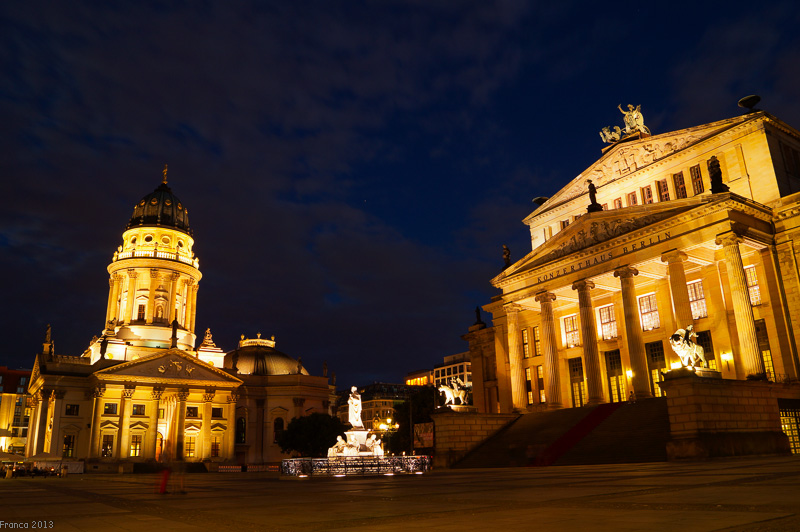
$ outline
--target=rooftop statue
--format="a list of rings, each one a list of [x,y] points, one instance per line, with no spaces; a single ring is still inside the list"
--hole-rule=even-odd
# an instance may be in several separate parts
[[[620,104],[618,108],[623,115],[624,129],[620,129],[618,126],[608,127],[604,127],[600,132],[601,139],[606,143],[614,143],[629,135],[634,134],[638,132],[650,135],[651,133],[648,127],[644,125],[643,116],[641,110],[641,105],[634,106],[630,104],[627,105],[628,111],[624,110]]]

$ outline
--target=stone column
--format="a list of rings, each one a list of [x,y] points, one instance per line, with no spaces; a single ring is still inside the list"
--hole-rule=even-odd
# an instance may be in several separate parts
[[[227,417],[227,425],[225,435],[225,440],[223,452],[221,454],[225,460],[231,460],[235,458],[235,439],[236,417],[236,403],[238,399],[237,395],[232,393],[227,399],[228,401],[226,417]]]
[[[176,423],[175,456],[177,460],[185,460],[185,455],[184,445],[185,433],[186,400],[187,401],[189,394],[188,390],[183,389],[178,392],[178,401],[176,407]]]
[[[203,396],[204,404],[202,419],[202,446],[199,455],[202,460],[211,459],[211,435],[212,409],[215,392],[214,390],[207,390]]]
[[[545,359],[546,372],[545,376],[546,380],[546,396],[548,408],[555,409],[562,407],[561,398],[558,361],[557,341],[553,314],[552,303],[556,298],[555,294],[545,291],[535,294],[535,300],[540,303],[541,311],[541,338]]]
[[[653,397],[650,390],[648,369],[642,337],[642,330],[633,277],[639,273],[637,269],[627,265],[617,268],[614,272],[614,276],[620,278],[624,313],[626,337],[631,365],[631,369],[633,373],[632,382],[636,397],[640,399]]]
[[[193,279],[186,279],[185,283],[184,298],[185,308],[182,322],[187,331],[191,332],[192,322],[192,315],[194,310],[192,298],[193,288]]]
[[[107,326],[107,323],[113,318],[112,314],[116,304],[116,297],[117,285],[116,274],[112,274],[109,280],[109,294],[107,308],[107,312],[104,326]]]
[[[189,332],[193,333],[195,332],[196,312],[196,304],[197,296],[199,285],[193,282],[191,289],[191,312],[189,313],[187,321],[189,321],[190,325]]]
[[[60,433],[61,411],[63,407],[63,400],[65,396],[65,390],[55,390],[51,396],[52,402],[51,411],[53,415],[53,423],[51,431],[50,448],[44,451],[61,455],[62,453],[61,444],[63,443],[60,437]]]
[[[149,436],[147,445],[149,448],[144,451],[145,457],[155,459],[158,442],[158,421],[159,423],[158,413],[160,406],[160,400],[164,390],[160,388],[154,388],[151,393],[150,405],[151,409],[149,419],[148,436]]]
[[[689,297],[685,273],[683,263],[688,256],[684,253],[677,250],[673,250],[662,254],[661,260],[667,264],[670,287],[676,323],[678,328],[685,328],[693,323],[693,319]]]
[[[177,313],[175,308],[177,284],[178,284],[179,274],[175,272],[170,275],[170,287],[168,308],[168,312],[166,316],[169,322],[171,323],[173,319],[177,319]]]
[[[150,282],[147,308],[146,323],[152,324],[154,320],[155,310],[155,293],[158,285],[159,277],[158,269],[154,268],[150,270]]]
[[[579,280],[572,285],[572,289],[578,291],[580,321],[583,344],[584,362],[586,369],[588,396],[589,405],[604,403],[599,356],[596,324],[590,290],[596,287],[591,280]]]
[[[130,425],[130,418],[132,406],[131,399],[135,390],[135,386],[126,386],[122,393],[119,416],[119,429],[117,445],[117,451],[116,456],[120,459],[125,459],[129,457],[130,451],[129,441]]]
[[[138,273],[132,269],[128,269],[128,290],[125,314],[123,320],[125,324],[129,324],[133,319],[133,312],[136,295]]]
[[[735,233],[730,232],[716,237],[716,244],[723,247],[726,268],[728,276],[739,343],[739,355],[745,375],[764,374],[764,369],[756,334],[755,323],[739,246],[744,239]]]
[[[38,425],[36,428],[36,438],[34,452],[36,454],[44,451],[46,432],[49,420],[50,396],[53,390],[42,389],[39,405]]]
[[[100,427],[102,416],[104,405],[103,407],[102,399],[106,389],[101,387],[96,387],[93,391],[94,405],[91,429],[90,444],[88,456],[91,458],[95,458],[99,457],[100,437]]]
[[[518,412],[526,410],[527,404],[527,397],[525,376],[523,366],[523,354],[520,339],[520,330],[518,317],[519,313],[523,308],[519,305],[511,303],[504,306],[507,318],[507,336],[509,355],[511,392],[513,409]]]
[[[39,406],[41,394],[39,391],[32,395],[30,400],[32,409],[32,414],[29,420],[29,427],[26,447],[25,448],[25,456],[29,457],[36,453],[34,452],[36,441],[36,435],[38,431],[39,417]]]

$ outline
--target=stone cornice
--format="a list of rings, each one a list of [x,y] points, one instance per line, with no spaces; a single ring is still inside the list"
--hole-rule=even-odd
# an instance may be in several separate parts
[[[110,264],[107,269],[110,275],[127,270],[147,270],[155,268],[166,271],[165,273],[172,271],[182,273],[198,281],[202,278],[202,274],[199,269],[187,264],[181,262],[149,257],[135,257],[137,258],[119,260]]]

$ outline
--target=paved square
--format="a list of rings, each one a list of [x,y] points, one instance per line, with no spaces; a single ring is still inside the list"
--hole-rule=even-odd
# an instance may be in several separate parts
[[[662,463],[510,469],[442,470],[422,476],[287,480],[265,473],[195,474],[186,475],[186,494],[157,494],[157,475],[75,475],[65,478],[0,480],[0,531],[11,523],[41,523],[59,531],[161,530],[192,531],[310,531],[339,530],[373,532],[408,530],[464,531],[475,530],[600,531],[697,532],[717,530],[756,531],[800,531],[800,456],[733,459],[698,463]]]

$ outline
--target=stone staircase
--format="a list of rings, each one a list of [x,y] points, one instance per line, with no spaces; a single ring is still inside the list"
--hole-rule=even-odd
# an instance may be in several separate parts
[[[669,423],[665,398],[654,398],[640,401],[634,404],[619,403],[525,414],[498,433],[485,441],[452,467],[457,468],[503,467],[649,462],[666,461],[666,444],[669,438]]]

